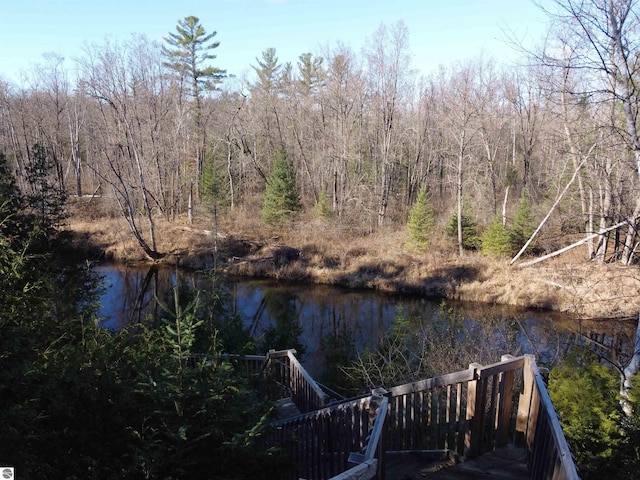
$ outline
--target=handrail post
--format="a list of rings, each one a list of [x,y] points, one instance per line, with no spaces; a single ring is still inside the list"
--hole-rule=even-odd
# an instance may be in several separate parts
[[[516,444],[523,444],[528,436],[529,418],[532,407],[534,384],[534,375],[533,368],[534,356],[529,354],[524,354],[523,380],[522,391],[519,398],[517,419],[516,426]]]
[[[512,394],[515,377],[515,369],[502,372],[499,387],[498,417],[496,426],[497,430],[496,441],[496,447],[501,447],[507,445],[508,441],[510,421],[513,405],[513,399]],[[506,362],[514,359],[513,355],[503,355],[500,361]]]
[[[480,417],[483,416],[483,408],[477,408],[483,406],[478,404],[479,400],[477,389],[479,376],[478,371],[483,365],[476,363],[471,363],[468,369],[473,371],[473,380],[468,381],[466,418],[468,422],[468,426],[465,438],[465,443],[464,456],[467,458],[472,458],[478,454],[481,431]]]
[[[377,480],[385,480],[386,460],[386,451],[387,433],[386,422],[389,410],[389,402],[390,392],[382,387],[371,390],[372,398],[378,398],[382,399],[386,398],[386,401],[381,401],[376,414],[376,422],[382,422],[382,424],[378,426],[380,430],[378,435],[377,452],[378,463],[377,470]]]

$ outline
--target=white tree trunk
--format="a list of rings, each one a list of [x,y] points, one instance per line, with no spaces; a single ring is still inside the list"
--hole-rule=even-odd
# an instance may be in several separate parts
[[[506,227],[507,216],[506,213],[508,199],[509,191],[510,186],[507,186],[505,190],[505,195],[502,208],[502,223],[503,227]]]
[[[636,331],[633,354],[629,363],[623,371],[621,377],[621,388],[620,392],[621,398],[621,405],[624,412],[628,417],[632,415],[633,411],[629,395],[631,389],[633,384],[634,377],[640,370],[640,315],[639,313],[638,324]]]

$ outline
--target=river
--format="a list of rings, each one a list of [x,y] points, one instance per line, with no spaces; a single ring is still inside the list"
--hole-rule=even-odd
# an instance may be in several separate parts
[[[369,290],[356,290],[324,285],[283,283],[272,280],[225,278],[219,284],[229,298],[229,308],[236,312],[253,335],[259,337],[284,319],[299,326],[300,335],[299,340],[304,347],[303,363],[314,376],[326,368],[326,349],[331,339],[348,337],[358,351],[376,346],[386,335],[395,318],[400,314],[419,329],[437,322],[447,321],[445,317],[454,315],[463,318],[467,335],[475,335],[477,342],[495,350],[495,362],[505,353],[519,354],[528,353],[534,354],[540,364],[553,364],[582,327],[578,320],[556,312],[527,310],[504,306],[448,301],[446,305],[447,314],[443,314],[440,301],[411,296],[391,295]],[[116,265],[98,265],[95,270],[103,276],[106,289],[101,300],[100,312],[103,327],[114,329],[143,321],[147,316],[156,314],[160,310],[155,298],[164,299],[177,280],[201,289],[211,288],[211,280],[201,273],[163,268],[131,267]]]

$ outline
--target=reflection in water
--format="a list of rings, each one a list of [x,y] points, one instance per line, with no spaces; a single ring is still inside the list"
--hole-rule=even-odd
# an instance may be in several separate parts
[[[387,333],[389,327],[399,312],[418,326],[425,323],[443,321],[440,302],[421,298],[382,294],[378,292],[346,289],[333,286],[281,283],[270,280],[236,279],[226,278],[219,284],[231,298],[229,307],[241,318],[243,324],[264,348],[297,348],[302,355],[303,362],[313,375],[326,370],[327,361],[334,365],[345,351],[362,351],[365,347],[376,347]],[[492,323],[492,334],[485,338],[476,339],[489,345],[505,345],[501,340],[511,342],[508,351],[495,351],[495,361],[504,353],[522,354],[533,353],[540,364],[553,364],[576,338],[575,331],[583,328],[576,321],[554,312],[534,312],[510,307],[471,303],[447,302],[447,308],[465,319],[467,332],[484,332],[480,336],[486,336],[486,329],[474,328],[474,324]],[[103,265],[95,268],[105,279],[106,292],[103,296],[100,314],[104,319],[101,325],[114,329],[143,321],[158,314],[159,308],[156,298],[164,299],[178,279],[196,288],[211,289],[211,280],[202,274],[154,267],[148,268]]]

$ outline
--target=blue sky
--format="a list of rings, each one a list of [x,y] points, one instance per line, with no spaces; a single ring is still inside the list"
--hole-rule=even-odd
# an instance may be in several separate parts
[[[483,54],[501,61],[514,59],[516,55],[504,42],[505,30],[512,31],[528,45],[540,41],[546,29],[546,16],[529,0],[194,0],[186,2],[169,0],[0,0],[0,76],[12,82],[19,81],[21,72],[43,61],[43,54],[49,52],[61,55],[71,64],[73,58],[81,55],[84,43],[102,43],[107,36],[124,41],[133,33],[140,33],[159,41],[175,28],[177,21],[189,15],[197,16],[208,32],[217,31],[216,39],[220,42],[215,65],[237,75],[252,72],[251,67],[266,48],[274,47],[281,62],[294,61],[304,52],[319,52],[321,47],[328,45],[332,47],[339,41],[358,52],[382,23],[391,26],[401,19],[409,29],[409,48],[413,56],[413,67],[427,73],[441,64],[447,65]]]

